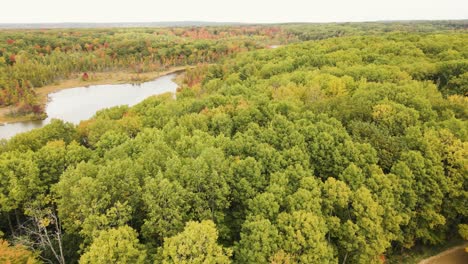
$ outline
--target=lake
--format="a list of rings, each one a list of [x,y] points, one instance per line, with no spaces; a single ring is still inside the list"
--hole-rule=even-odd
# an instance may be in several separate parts
[[[0,139],[7,139],[19,133],[26,132],[36,128],[39,128],[49,123],[53,119],[59,119],[76,124],[83,120],[89,119],[99,110],[120,105],[127,105],[132,106],[142,101],[149,96],[170,92],[175,94],[178,85],[172,79],[178,74],[175,73],[159,77],[155,80],[139,84],[96,85],[85,87],[79,87],[62,90],[48,95],[48,102],[46,106],[46,112],[48,117],[44,120],[36,121],[30,121],[6,124],[0,127]]]

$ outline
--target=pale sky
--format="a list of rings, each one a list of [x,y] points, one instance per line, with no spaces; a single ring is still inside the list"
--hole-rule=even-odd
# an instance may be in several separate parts
[[[0,0],[0,23],[39,23],[72,22],[147,22],[170,21],[207,21],[230,22],[272,23],[283,22],[334,22],[357,21],[395,20],[427,20],[450,19],[468,19],[468,0],[319,0],[176,0],[129,0],[125,1],[115,0]]]

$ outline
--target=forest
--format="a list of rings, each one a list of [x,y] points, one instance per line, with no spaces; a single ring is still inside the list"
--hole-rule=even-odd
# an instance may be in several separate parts
[[[195,65],[199,63],[212,63],[217,61],[221,58],[240,51],[246,51],[265,46],[271,43],[286,43],[290,40],[288,34],[278,27],[248,26],[250,27],[231,27],[146,28],[128,29],[124,28],[102,29],[60,29],[0,30],[0,107],[11,106],[16,106],[18,114],[26,114],[31,113],[41,114],[43,110],[36,93],[36,89],[70,77],[73,73],[108,72],[119,70],[124,70],[138,73],[164,70],[176,66]]]
[[[289,24],[275,26],[131,29],[18,31],[0,31],[0,82],[3,106],[34,98],[34,89],[76,71],[102,71],[130,67],[143,71],[174,65],[200,65],[185,70],[175,100],[171,94],[150,97],[134,107],[120,106],[102,110],[77,126],[57,119],[47,126],[0,141],[0,262],[27,263],[404,263],[401,256],[419,247],[430,247],[468,239],[468,28],[466,21],[453,22],[326,24],[321,25]],[[277,43],[286,44],[274,49],[262,48]]]

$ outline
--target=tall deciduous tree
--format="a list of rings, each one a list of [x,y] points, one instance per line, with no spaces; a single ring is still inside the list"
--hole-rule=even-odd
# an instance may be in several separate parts
[[[218,234],[216,227],[212,221],[207,220],[199,223],[197,222],[188,222],[185,227],[184,231],[175,236],[165,239],[162,251],[162,263],[192,263],[196,264],[201,263],[210,263],[223,264],[231,262],[230,258],[232,251],[217,244]]]
[[[101,231],[95,238],[90,246],[86,249],[84,254],[80,257],[80,263],[92,263],[101,264],[114,263],[119,264],[134,263],[138,264],[146,262],[146,252],[143,245],[140,244],[135,231],[131,228],[127,226],[122,226],[117,228]]]

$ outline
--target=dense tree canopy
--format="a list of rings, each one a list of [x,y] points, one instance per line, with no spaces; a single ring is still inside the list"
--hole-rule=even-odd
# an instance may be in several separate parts
[[[38,237],[27,231],[37,229],[54,241],[47,247],[30,246],[45,258],[61,251],[67,262],[107,263],[377,263],[416,246],[441,244],[460,236],[467,237],[468,211],[468,101],[466,95],[466,76],[468,61],[468,35],[464,32],[436,32],[422,30],[410,33],[391,32],[377,35],[346,36],[293,44],[282,47],[245,52],[213,65],[188,70],[175,99],[166,95],[151,97],[133,107],[117,107],[100,111],[91,119],[76,126],[57,120],[43,128],[16,136],[0,145],[0,227],[6,239],[30,241]]]

